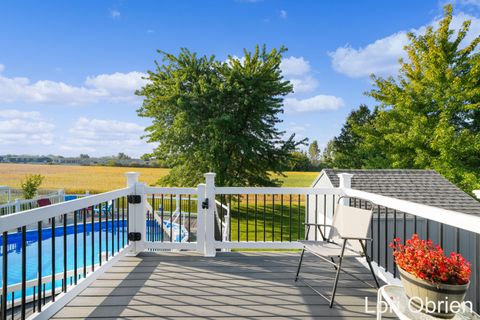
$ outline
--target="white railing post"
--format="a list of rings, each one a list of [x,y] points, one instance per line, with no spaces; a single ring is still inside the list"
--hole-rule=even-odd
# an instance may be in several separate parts
[[[205,173],[204,176],[206,181],[205,188],[205,197],[208,202],[208,207],[205,211],[205,250],[204,255],[208,257],[215,257],[216,253],[215,244],[215,205],[216,207],[215,198],[215,173]]]
[[[57,201],[60,202],[64,202],[65,200],[65,191],[62,189],[61,189],[57,191],[58,195]]]
[[[197,252],[202,253],[200,254],[206,255],[205,248],[205,211],[203,208],[203,202],[205,198],[205,192],[206,188],[205,184],[198,184],[197,189],[198,192],[197,199]]]
[[[128,172],[124,175],[127,177],[127,187],[134,187],[134,195],[140,195],[140,203],[128,203],[129,209],[129,233],[140,233],[140,241],[131,241],[130,251],[129,255],[136,255],[141,252],[146,248],[146,203],[145,184],[139,182],[138,178],[140,173],[134,172]]]
[[[351,188],[351,180],[353,176],[353,174],[347,173],[339,173],[341,174],[337,174],[339,178],[339,188]],[[342,198],[340,202],[343,205],[348,206],[349,204],[349,199],[347,198]]]
[[[15,212],[20,212],[21,210],[21,201],[19,199],[15,199],[14,205],[15,209],[14,213]],[[10,213],[12,213],[11,211]]]

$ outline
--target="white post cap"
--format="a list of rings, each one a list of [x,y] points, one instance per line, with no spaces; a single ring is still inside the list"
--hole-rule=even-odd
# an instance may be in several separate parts
[[[125,175],[127,178],[127,186],[131,186],[138,182],[139,180],[139,175],[141,175],[137,172],[126,172]]]
[[[341,173],[336,175],[339,177],[339,187],[342,188],[351,188],[351,180],[353,176],[353,174],[347,173]]]

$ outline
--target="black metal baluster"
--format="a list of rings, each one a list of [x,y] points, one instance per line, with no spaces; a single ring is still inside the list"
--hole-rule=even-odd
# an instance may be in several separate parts
[[[86,247],[87,243],[86,230],[86,218],[88,209],[84,208],[83,211],[82,219],[83,225],[83,278],[85,278],[87,273],[87,266]]]
[[[102,204],[100,203],[98,204],[99,212],[98,220],[99,228],[99,243],[98,248],[99,246],[99,253],[98,251],[99,257],[99,266],[103,265],[102,264],[102,225]]]
[[[397,238],[397,212],[398,211],[394,210],[393,215],[393,237],[394,239]],[[393,261],[393,271],[394,277],[396,277],[397,271],[395,260],[394,258]]]
[[[280,208],[281,206],[280,225],[280,241],[283,242],[283,213],[284,207],[283,209],[284,203],[283,194],[281,194],[281,201]]]
[[[52,232],[51,239],[51,249],[52,247],[51,254],[51,277],[52,281],[51,282],[52,286],[51,291],[52,301],[55,301],[55,284],[56,280],[55,279],[56,267],[56,263],[55,258],[56,260],[55,254],[56,250],[55,246],[56,228],[56,221],[55,217],[51,217],[51,234]],[[35,303],[32,304],[35,306]],[[35,292],[34,295],[35,297]]]
[[[125,198],[123,197],[121,198],[122,206],[122,240],[122,248],[125,247]]]
[[[128,238],[129,230],[129,223],[130,219],[129,208],[128,200],[127,202],[126,208],[127,214],[127,244],[131,243],[130,242]]]
[[[191,242],[191,195],[188,195],[188,234],[189,232],[188,242]]]
[[[91,214],[91,271],[93,272],[95,269],[95,260],[94,262],[95,256],[95,241],[94,237],[95,233],[94,234],[95,228],[94,216],[95,210],[95,205],[94,205],[90,208],[92,209]]]
[[[117,207],[117,223],[116,227],[117,235],[117,248],[116,252],[119,252],[120,250],[120,231],[122,230],[120,227],[120,200],[118,197],[116,200],[117,204],[116,209]],[[153,207],[153,211],[155,208],[156,207]]]
[[[157,240],[156,238],[157,232],[156,227],[157,225],[155,217],[155,196],[156,195],[152,194],[152,212],[153,220],[152,222],[153,226],[153,230],[152,241],[156,241]]]
[[[376,243],[376,240],[374,238],[374,223],[373,206],[372,209],[372,215],[370,223],[370,236],[372,240],[370,242],[370,257],[373,261],[374,245],[374,240]],[[351,206],[351,197],[349,201],[350,203]]]
[[[301,240],[300,234],[301,230],[301,196],[299,193],[298,198],[298,209],[297,226],[297,236],[296,241]]]
[[[77,216],[78,212],[76,211],[73,212],[74,218],[74,249],[73,247],[74,253],[74,283],[76,286],[77,282],[77,278],[78,260],[78,250],[77,248],[78,244],[77,233],[78,229],[77,224]]]
[[[36,286],[33,286],[33,293],[32,297],[33,301],[32,300],[33,310],[34,314],[36,311]]]
[[[264,193],[263,198],[263,240],[265,243],[266,239],[266,196]]]
[[[165,241],[164,240],[164,227],[163,229],[164,221],[164,196],[162,193],[161,198],[161,242]]]
[[[8,251],[7,252],[8,242],[8,233],[9,232],[5,231],[2,234],[2,287],[1,304],[2,312],[1,310],[2,319],[5,320],[7,319],[7,299],[8,277],[8,255],[7,257]]]
[[[22,263],[21,284],[21,318],[25,320],[26,314],[26,259],[26,226],[22,226],[21,231],[22,229],[22,245],[21,243],[22,249]],[[41,255],[39,255],[38,259],[40,267],[41,269]],[[39,239],[38,247],[41,248],[41,237]],[[38,278],[40,283],[41,283],[41,270],[40,272],[40,277]],[[39,306],[39,308],[39,313],[41,310]],[[41,249],[40,250],[39,248],[40,252],[41,254]],[[12,301],[13,303],[13,298]]]
[[[315,225],[313,229],[315,234],[314,237],[315,241],[317,241],[317,234],[318,216],[318,194],[315,194],[315,215],[314,219]]]
[[[231,241],[232,235],[232,195],[229,195],[229,211],[230,209],[229,216],[229,234],[228,232],[229,237],[229,241]]]
[[[417,217],[418,216],[414,215],[414,233],[417,234]]]
[[[105,202],[105,222],[106,226],[105,235],[105,245],[106,249],[105,256],[106,254],[105,261],[108,261],[109,257],[109,219],[108,214],[109,216],[108,202]]]
[[[257,241],[257,215],[258,203],[257,194],[255,194],[254,199],[255,204],[254,211],[254,228],[255,236],[254,238],[256,243]]]
[[[293,241],[292,240],[292,196],[290,193],[289,198],[289,242]]]
[[[403,214],[403,244],[407,243],[406,242],[406,237],[407,231],[406,233],[407,224],[406,226],[407,222],[407,217],[405,211]]]
[[[115,201],[113,198],[111,201],[111,216],[112,214],[111,221],[111,255],[113,258],[114,254],[114,249],[115,241],[114,243],[115,235]],[[108,247],[107,250],[108,252]],[[108,213],[107,214],[108,216]]]
[[[426,234],[425,238],[428,239],[429,239],[429,234],[430,236],[429,230],[429,226],[430,222],[429,219],[425,219],[425,236]]]
[[[63,291],[66,292],[67,290],[67,214],[63,214]],[[38,289],[40,295],[41,288],[39,285]],[[40,296],[39,299],[37,300],[40,300]]]
[[[182,195],[179,195],[179,203],[180,201],[179,210],[179,242],[183,241],[182,240]],[[221,226],[220,227],[221,229]]]
[[[46,301],[46,285],[47,284],[43,283],[43,305],[45,305]]]
[[[249,221],[248,223],[249,215],[249,196],[250,195],[246,194],[246,240],[248,243],[249,227],[248,229]]]
[[[42,293],[40,289],[41,287],[42,289],[42,221],[38,221],[38,238],[37,247],[38,253],[37,251],[38,259],[37,257],[38,262],[37,269],[37,279],[38,295],[37,308],[38,312],[42,312]],[[21,232],[26,232],[26,230]]]
[[[275,194],[272,194],[272,242],[275,241]]]
[[[385,219],[384,217],[385,223],[385,269],[387,272],[389,271],[388,266],[388,261],[389,257],[388,252],[388,209],[389,208],[385,207]]]
[[[439,243],[442,248],[444,247],[444,227],[443,223],[439,223],[438,226],[439,224],[439,232],[438,230],[439,236]]]
[[[455,251],[458,253],[460,250],[460,230],[456,227],[454,228],[455,232]]]
[[[223,230],[224,218],[225,218],[224,211],[224,207],[223,209],[224,203],[224,199],[225,195],[220,195],[220,211],[218,214],[221,222],[219,227],[220,229],[220,241],[223,241],[223,236],[224,232],[227,232],[225,229],[225,231]]]
[[[324,226],[323,227],[324,230],[323,233],[325,237],[327,235],[326,231],[326,227],[327,221],[326,223],[327,207],[327,196],[328,195],[324,194],[324,217],[323,222]],[[315,226],[314,231],[315,229],[315,233],[317,229],[317,226]]]
[[[174,242],[173,235],[173,196],[171,193],[170,198],[170,241],[173,242]]]
[[[237,241],[240,242],[240,195],[237,195]]]
[[[376,241],[377,243],[377,262],[380,267],[381,263],[381,257],[380,252],[381,250],[380,246],[381,232],[380,234],[381,225],[380,227],[381,221],[381,208],[382,207],[378,206],[377,226],[377,233],[378,241]]]
[[[306,197],[305,215],[305,221],[304,228],[305,240],[308,240],[308,232],[309,214],[309,194],[307,194]]]

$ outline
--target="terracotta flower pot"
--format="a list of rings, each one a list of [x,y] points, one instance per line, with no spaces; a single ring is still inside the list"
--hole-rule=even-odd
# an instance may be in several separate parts
[[[415,307],[416,309],[435,317],[449,319],[453,318],[455,315],[453,311],[463,302],[469,285],[469,283],[462,285],[440,284],[436,285],[415,276],[407,272],[400,268],[398,268],[401,280],[407,296],[410,300],[411,306]]]

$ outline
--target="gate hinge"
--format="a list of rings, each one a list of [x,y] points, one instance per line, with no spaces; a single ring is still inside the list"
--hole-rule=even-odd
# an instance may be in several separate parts
[[[209,201],[207,197],[202,203],[202,209],[209,209]]]
[[[137,204],[141,203],[141,196],[139,195],[128,195],[127,198],[128,203],[133,204]]]
[[[139,232],[130,232],[128,235],[128,240],[133,242],[138,241],[142,240],[141,239],[141,233]]]

